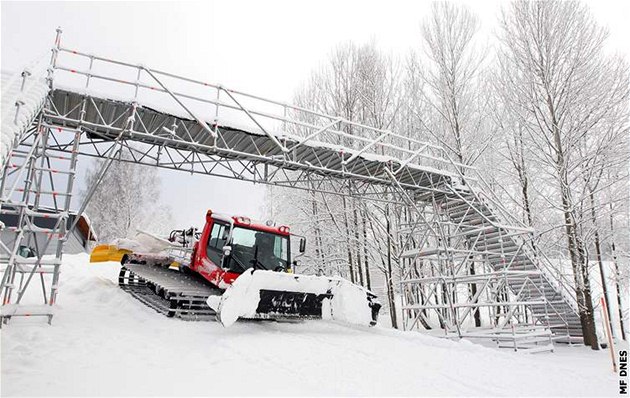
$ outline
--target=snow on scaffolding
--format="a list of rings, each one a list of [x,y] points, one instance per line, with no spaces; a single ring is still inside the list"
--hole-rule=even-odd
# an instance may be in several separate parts
[[[193,115],[204,122],[209,126],[216,124],[224,129],[240,131],[246,134],[263,137],[268,134],[280,141],[291,142],[291,145],[298,145],[313,148],[345,153],[349,157],[354,155],[367,161],[385,163],[402,164],[405,160],[392,156],[379,154],[372,152],[353,149],[340,145],[321,141],[320,139],[309,138],[287,132],[281,129],[265,128],[265,132],[258,126],[244,123],[242,118],[238,118],[234,115],[228,116],[215,117],[206,112],[193,112],[192,116],[180,105],[173,101],[159,101],[146,95],[135,98],[131,95],[124,95],[114,90],[107,90],[102,88],[84,87],[79,88],[73,85],[61,83],[54,81],[54,89],[107,101],[130,104],[135,102],[138,107],[153,111],[182,120],[194,121]],[[405,167],[430,173],[444,175],[455,180],[456,173],[450,171],[413,162],[405,163]],[[447,159],[436,159],[447,164]]]
[[[183,120],[200,122],[206,131],[215,125],[228,130],[237,130],[250,135],[267,136],[279,147],[281,140],[297,146],[345,153],[347,158],[403,166],[416,170],[453,177],[457,175],[457,167],[469,168],[469,166],[456,164],[442,148],[410,137],[360,124],[356,122],[299,107],[197,80],[117,60],[110,59],[59,46],[58,57],[53,65],[55,76],[53,84],[55,90],[128,104],[135,103],[140,107]],[[335,142],[349,140],[352,144],[341,146]],[[352,135],[344,130],[346,126],[353,130]],[[332,140],[323,135],[334,135]]]
[[[18,73],[10,74],[2,73],[1,106],[0,147],[0,164],[4,164],[6,157],[13,146],[17,137],[21,136],[28,128],[43,106],[48,90],[46,79],[46,62],[42,59],[33,63]]]

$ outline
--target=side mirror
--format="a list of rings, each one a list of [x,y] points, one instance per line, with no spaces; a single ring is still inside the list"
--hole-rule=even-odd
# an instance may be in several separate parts
[[[301,239],[300,237],[299,248],[299,252],[301,253],[305,253],[306,249],[306,238],[302,237]]]
[[[231,253],[231,246],[227,245],[224,245],[222,251],[223,249],[223,253],[226,257],[230,255]]]

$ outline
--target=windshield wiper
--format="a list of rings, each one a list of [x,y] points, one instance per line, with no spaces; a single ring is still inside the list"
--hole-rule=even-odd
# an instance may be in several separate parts
[[[235,262],[244,270],[246,270],[250,267],[246,267],[240,259],[236,256],[234,252],[232,252],[230,256],[231,258],[235,260]]]

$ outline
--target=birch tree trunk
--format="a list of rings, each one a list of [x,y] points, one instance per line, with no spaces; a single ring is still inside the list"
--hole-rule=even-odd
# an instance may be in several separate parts
[[[611,205],[610,222],[611,238],[610,243],[611,247],[611,251],[613,263],[615,267],[616,285],[617,301],[621,335],[622,339],[626,341],[626,336],[625,332],[623,310],[621,290],[620,288],[621,278],[618,261],[614,237],[614,219],[612,211],[612,203]]]

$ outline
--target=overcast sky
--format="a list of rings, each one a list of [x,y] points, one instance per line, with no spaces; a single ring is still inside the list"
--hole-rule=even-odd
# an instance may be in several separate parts
[[[308,76],[311,70],[323,61],[336,44],[349,40],[361,43],[373,40],[385,51],[402,56],[419,43],[419,26],[431,6],[429,1],[266,1],[141,2],[1,2],[1,67],[3,71],[16,71],[37,57],[49,53],[57,25],[63,28],[62,40],[65,46],[161,69],[284,101],[290,101],[294,91]],[[223,212],[259,217],[264,188],[246,183],[169,171],[160,171],[164,186],[163,198],[172,207],[178,225],[200,224],[208,207]],[[626,54],[630,54],[630,1],[588,1],[597,20],[610,30],[609,49]],[[485,1],[459,1],[473,8],[481,20],[482,28],[481,35],[492,36],[501,1]]]

